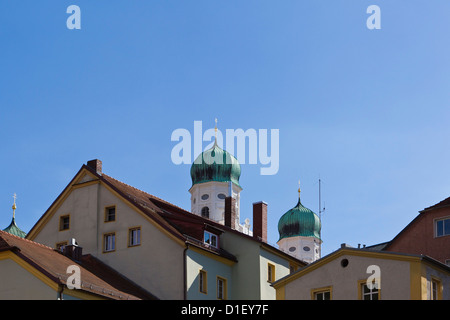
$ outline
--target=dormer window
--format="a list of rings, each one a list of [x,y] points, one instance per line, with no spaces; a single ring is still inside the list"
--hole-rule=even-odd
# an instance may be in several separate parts
[[[207,231],[204,231],[204,243],[215,248],[218,248],[219,244],[218,240],[218,236],[217,235]]]

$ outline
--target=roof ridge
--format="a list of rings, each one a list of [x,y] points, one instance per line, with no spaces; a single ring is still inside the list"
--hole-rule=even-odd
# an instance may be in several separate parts
[[[38,242],[36,242],[32,240],[26,239],[28,238],[23,238],[21,237],[10,233],[2,230],[0,230],[0,235],[1,237],[1,233],[5,234],[8,236],[16,238],[16,239],[24,241],[38,245],[44,248],[49,249],[53,251],[55,251],[55,249],[53,248]],[[9,244],[10,244],[8,240],[3,237],[2,238]]]
[[[106,176],[106,177],[133,189],[143,193],[154,199],[170,205],[174,207],[178,208],[189,213],[191,213],[191,212],[174,204],[163,199],[147,192],[145,191],[128,184],[120,180],[113,178],[113,177],[103,173],[102,176]]]

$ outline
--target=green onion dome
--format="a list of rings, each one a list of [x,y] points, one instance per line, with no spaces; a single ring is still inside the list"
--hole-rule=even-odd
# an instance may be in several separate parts
[[[219,147],[215,141],[213,147],[201,153],[194,162],[191,167],[190,175],[191,175],[193,185],[200,183],[213,181],[224,182],[231,182],[240,187],[239,182],[241,171],[240,164],[234,156]]]
[[[298,202],[296,206],[285,213],[280,219],[278,224],[278,228],[280,239],[298,236],[310,237],[314,237],[320,240],[320,235],[321,225],[320,218],[311,210],[303,206],[300,199],[300,189],[299,191],[299,198]]]
[[[18,236],[22,238],[25,238],[26,234],[26,232],[22,231],[17,225],[14,218],[13,218],[10,225],[2,231],[4,231],[14,235]]]

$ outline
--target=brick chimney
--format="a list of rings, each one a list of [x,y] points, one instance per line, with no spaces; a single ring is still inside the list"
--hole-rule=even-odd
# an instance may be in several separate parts
[[[232,227],[230,228],[235,229],[236,214],[236,201],[234,198],[230,197],[226,197],[225,200],[225,216],[224,218],[225,222],[225,226]]]
[[[74,260],[79,261],[81,260],[82,252],[82,247],[78,246],[78,245],[75,240],[75,239],[72,238],[70,244],[63,246],[62,251],[64,255]]]
[[[102,161],[97,159],[95,159],[87,162],[87,166],[93,169],[97,174],[101,175],[102,173]]]
[[[254,237],[259,240],[265,242],[267,242],[267,203],[266,203],[262,201],[254,203],[253,204],[253,237]]]

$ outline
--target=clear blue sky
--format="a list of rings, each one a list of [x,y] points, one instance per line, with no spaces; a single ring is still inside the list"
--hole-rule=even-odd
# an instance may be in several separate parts
[[[190,210],[190,165],[173,165],[170,155],[175,143],[169,140],[174,129],[185,128],[192,132],[195,119],[203,122],[205,128],[212,127],[217,116],[220,129],[280,129],[280,168],[275,176],[261,176],[258,165],[242,165],[241,221],[252,216],[252,202],[263,200],[269,204],[269,241],[274,244],[278,239],[277,223],[280,216],[296,204],[298,179],[302,181],[302,203],[318,212],[318,178],[323,179],[322,195],[326,208],[322,221],[323,255],[333,251],[343,242],[355,246],[359,243],[370,245],[390,240],[423,209],[450,196],[450,44],[450,1],[325,0],[321,1],[227,0],[169,0],[135,1],[115,0],[27,1],[0,1],[0,130],[1,138],[0,228],[5,228],[11,220],[12,193],[18,194],[16,217],[19,226],[27,232],[56,198],[83,164],[94,158],[102,159],[104,173]],[[66,28],[67,7],[73,3],[81,8],[81,31]],[[381,31],[366,28],[367,7],[373,3],[381,8]]]

